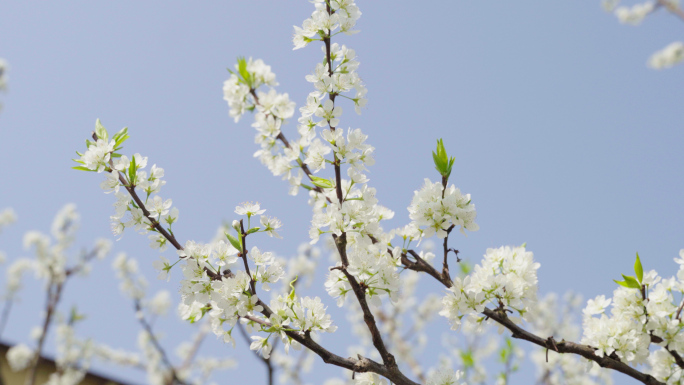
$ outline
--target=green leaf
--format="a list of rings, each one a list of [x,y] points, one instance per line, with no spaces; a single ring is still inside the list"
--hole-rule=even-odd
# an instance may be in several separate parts
[[[296,277],[291,281],[289,285],[291,288],[292,289],[289,295],[289,298],[291,301],[295,299],[296,292],[295,291],[295,287],[294,285],[298,278],[298,276],[294,276]]]
[[[623,274],[624,281],[621,281],[625,284],[623,284],[617,281],[616,282],[622,286],[629,288],[640,289],[641,289],[641,285],[635,278],[631,276],[627,276]]]
[[[116,139],[115,146],[116,148],[120,148],[120,147],[126,140],[130,138],[131,137],[127,134],[126,134]]]
[[[471,351],[463,351],[459,354],[461,354],[461,358],[463,363],[463,366],[466,368],[474,367],[474,360]]]
[[[310,190],[314,189],[312,187],[307,185],[303,183],[300,186],[305,189],[310,191]]]
[[[233,247],[237,249],[238,251],[242,251],[242,246],[241,241],[233,236],[227,232],[225,234],[227,238]]]
[[[245,58],[243,57],[238,57],[238,71],[245,83],[246,83],[251,90],[252,86],[252,81],[251,74],[248,72],[247,67],[247,62]]]
[[[101,123],[99,119],[97,119],[96,122],[95,132],[98,138],[103,140],[107,143],[109,141],[109,137],[108,133],[106,129]]]
[[[115,142],[119,140],[121,138],[127,135],[127,127],[125,127],[122,129],[113,136],[112,138]]]
[[[260,230],[260,227],[256,227],[249,229],[246,233],[246,235],[252,234]]]
[[[130,163],[128,171],[129,180],[132,186],[136,184],[135,178],[136,180],[137,170],[137,166],[135,160],[135,156],[133,156]]]
[[[433,160],[435,164],[436,169],[442,176],[448,178],[452,170],[455,158],[449,158],[445,149],[442,139],[438,139],[436,151],[433,151]]]
[[[72,169],[84,171],[94,172],[96,170],[92,170],[87,168],[83,166],[75,166],[73,167],[72,168]]]
[[[639,283],[642,283],[643,279],[643,269],[638,253],[636,253],[636,259],[634,267],[634,272],[635,270],[636,277]]]
[[[314,185],[321,188],[333,188],[335,185],[331,180],[314,176],[311,176],[311,180]]]
[[[118,158],[122,156],[122,154],[116,153],[111,153],[111,157],[114,158]]]
[[[69,324],[73,325],[73,324],[77,322],[85,319],[87,317],[83,314],[79,314],[77,310],[76,306],[72,306],[69,318]]]

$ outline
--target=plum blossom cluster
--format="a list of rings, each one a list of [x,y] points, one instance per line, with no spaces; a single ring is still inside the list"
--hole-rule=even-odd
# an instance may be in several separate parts
[[[361,15],[360,11],[353,0],[334,0],[330,1],[320,0],[314,0],[313,2],[316,8],[312,15],[304,21],[301,28],[295,26],[293,39],[294,49],[303,48],[311,42],[317,40],[321,41],[335,32],[349,35],[359,32],[353,29]]]
[[[537,270],[541,265],[533,261],[533,254],[523,246],[516,247],[507,246],[496,249],[488,249],[481,264],[475,266],[473,271],[463,279],[456,277],[451,287],[442,301],[443,307],[439,314],[447,317],[453,330],[459,329],[465,316],[468,322],[482,323],[485,319],[479,315],[488,304],[496,308],[514,311],[524,318],[525,314],[536,301],[537,283]]]
[[[155,225],[165,226],[168,231],[172,233],[172,225],[178,220],[179,210],[172,206],[172,199],[164,199],[158,194],[166,182],[162,179],[164,175],[164,170],[154,165],[147,171],[148,158],[135,153],[131,158],[116,152],[122,149],[122,145],[129,137],[126,127],[110,138],[107,131],[98,119],[96,123],[95,134],[96,142],[86,141],[87,149],[85,153],[78,153],[81,159],[73,159],[80,165],[73,168],[86,171],[105,172],[106,179],[99,186],[107,193],[114,193],[117,199],[114,205],[116,213],[110,217],[112,230],[115,235],[121,235],[126,228],[132,227],[142,234],[153,232],[149,237],[152,247],[164,251],[168,246],[168,239],[159,232]],[[135,191],[140,191],[144,199],[132,196]]]
[[[234,118],[236,123],[245,112],[252,110],[256,107],[248,97],[252,91],[257,89],[263,85],[274,87],[278,85],[275,74],[271,71],[271,67],[265,64],[261,59],[255,60],[241,58],[235,68],[236,73],[231,71],[231,76],[224,83],[224,98],[228,103],[230,110],[230,116]],[[275,105],[274,112],[280,117],[285,119],[283,112],[287,112],[289,103]]]
[[[69,250],[73,245],[80,218],[74,204],[67,204],[55,215],[49,236],[38,231],[28,231],[23,238],[25,249],[33,249],[35,258],[18,258],[8,267],[4,299],[9,302],[15,300],[21,287],[23,273],[32,271],[36,278],[44,281],[47,294],[47,303],[41,327],[34,328],[30,336],[36,341],[36,348],[31,348],[23,344],[16,345],[8,351],[7,358],[12,370],[17,371],[29,368],[33,379],[38,361],[37,357],[41,355],[46,337],[50,327],[57,322],[57,372],[50,375],[47,384],[54,385],[67,385],[79,383],[88,369],[92,352],[88,343],[81,343],[75,340],[72,327],[77,318],[77,313],[73,310],[68,320],[58,309],[64,285],[68,278],[77,274],[87,275],[90,270],[90,262],[94,259],[103,259],[110,251],[112,242],[99,238],[90,252],[83,252],[76,256],[69,255]],[[14,220],[15,216],[12,210],[5,210],[0,217],[4,225]],[[10,313],[4,313],[2,317],[7,317]]]
[[[662,69],[669,68],[683,61],[684,59],[684,43],[680,42],[673,42],[661,50],[654,53],[649,60],[648,64],[651,68],[658,69]]]
[[[447,188],[442,183],[432,182],[426,178],[423,187],[415,193],[408,210],[414,228],[418,228],[424,237],[430,237],[436,234],[438,238],[445,238],[452,227],[459,227],[461,232],[465,235],[465,230],[474,231],[479,230],[479,226],[475,223],[476,213],[475,206],[471,202],[470,194],[462,194],[460,190],[453,185]]]
[[[91,252],[75,257],[70,257],[68,252],[75,239],[75,233],[79,226],[80,217],[74,204],[67,204],[57,212],[52,224],[51,237],[38,231],[29,231],[22,237],[25,249],[33,249],[36,258],[17,258],[8,268],[6,274],[5,298],[9,300],[14,297],[22,287],[22,277],[25,272],[32,272],[37,279],[44,279],[56,284],[63,283],[69,274],[78,273],[84,275],[88,273],[90,269],[89,261],[94,258],[103,259],[109,254],[112,246],[111,241],[104,239],[97,239]],[[4,215],[7,220],[15,218],[12,210],[6,210]],[[73,266],[67,266],[71,259]]]
[[[641,24],[645,17],[654,11],[656,7],[655,1],[647,1],[642,3],[638,3],[631,6],[618,6],[619,1],[613,0],[604,0],[603,5],[605,10],[609,12],[613,12],[619,21],[621,23],[635,26]]]
[[[675,361],[684,350],[684,325],[681,321],[684,298],[684,248],[675,260],[679,265],[677,276],[666,279],[661,278],[654,270],[644,272],[638,257],[635,266],[636,277],[625,277],[625,281],[617,282],[621,285],[614,291],[612,299],[602,295],[588,301],[584,314],[584,333],[582,341],[595,347],[599,356],[607,356],[614,355],[633,365],[648,363],[651,368],[651,374],[656,378],[669,384],[680,384],[684,379],[681,366]],[[660,347],[654,353],[650,351],[651,342]],[[606,309],[611,306],[609,316]]]
[[[352,100],[357,112],[366,105],[366,89],[356,71],[359,65],[354,50],[335,43],[322,48],[326,59],[317,65],[313,74],[306,76],[307,81],[313,83],[316,90],[310,93],[305,106],[301,107],[298,128],[299,138],[289,142],[281,132],[282,125],[294,114],[294,103],[290,102],[287,94],[279,94],[272,88],[267,92],[258,91],[260,85],[275,86],[275,77],[261,61],[239,59],[235,70],[224,84],[224,97],[229,103],[230,113],[236,120],[247,111],[256,111],[253,127],[257,129],[256,141],[262,148],[254,154],[273,174],[289,181],[292,195],[297,194],[304,175],[325,168],[326,162],[333,162],[324,158],[333,150],[341,150],[340,160],[353,166],[348,175],[355,180],[364,180],[363,175],[355,175],[367,165],[373,165],[372,147],[356,143],[357,139],[366,140],[360,130],[350,131],[346,141],[341,133],[330,132],[322,141],[317,137],[315,126],[337,127],[343,109],[333,103],[338,95]],[[354,1],[314,1],[316,9],[310,18],[305,21],[302,28],[295,27],[295,49],[303,47],[313,40],[327,39],[339,32],[350,34],[361,14]],[[273,81],[253,81],[259,78],[265,78]],[[354,96],[343,95],[354,90]],[[324,100],[327,95],[331,96],[329,100]],[[266,72],[268,76],[263,75],[259,71]],[[312,186],[302,185],[310,190]]]
[[[257,131],[255,142],[260,145],[260,149],[255,154],[268,169],[276,176],[283,175],[283,179],[287,179],[291,186],[290,194],[295,195],[298,191],[303,175],[303,171],[298,169],[300,162],[300,147],[302,143],[288,143],[282,140],[281,128],[294,113],[295,103],[290,101],[287,93],[279,93],[273,88],[277,85],[275,74],[271,71],[270,66],[265,65],[262,60],[256,60],[240,58],[229,78],[224,83],[224,97],[230,108],[230,115],[237,122],[246,111],[255,111],[255,119],[252,125]],[[259,91],[260,86],[269,86],[268,92]]]
[[[261,353],[264,358],[268,358],[272,349],[272,337],[281,339],[287,350],[291,346],[298,349],[300,345],[285,332],[312,333],[324,331],[332,332],[336,329],[319,298],[297,298],[293,287],[290,294],[282,294],[273,299],[268,306],[255,295],[257,283],[263,291],[271,291],[271,285],[281,280],[285,275],[283,263],[276,259],[274,253],[262,251],[256,245],[246,252],[244,244],[247,235],[263,231],[275,237],[274,231],[281,226],[279,221],[262,215],[259,222],[263,227],[253,227],[243,232],[244,221],[235,221],[233,227],[238,237],[225,233],[228,243],[220,239],[211,244],[200,244],[189,240],[179,254],[182,259],[183,278],[181,282],[181,297],[187,318],[195,321],[208,313],[213,332],[225,342],[235,344],[232,332],[238,322],[245,323],[250,331],[254,329],[267,333],[267,337],[253,336],[252,349]],[[236,213],[250,218],[264,213],[259,204],[246,203],[236,208]],[[246,269],[233,272],[228,269],[238,260],[238,256],[244,260]],[[248,268],[250,261],[254,270]]]
[[[680,0],[651,0],[629,6],[619,6],[621,0],[602,0],[602,6],[608,12],[613,13],[622,24],[637,26],[641,24],[647,16],[653,13],[658,9],[664,9],[681,18],[683,17],[684,13],[680,7]],[[647,63],[649,67],[660,70],[670,68],[679,63],[684,59],[684,45],[680,42],[673,42],[664,48],[654,53],[649,59]]]
[[[152,317],[163,316],[167,314],[171,304],[171,297],[169,292],[164,290],[158,292],[152,298],[148,299],[146,289],[148,284],[143,276],[139,273],[137,260],[120,253],[114,261],[112,266],[121,282],[120,289],[123,294],[133,300],[135,305],[136,316],[143,327],[138,336],[138,344],[141,354],[129,353],[122,354],[104,346],[96,346],[96,352],[102,359],[116,362],[122,365],[138,366],[145,369],[149,384],[162,385],[167,384],[171,378],[177,378],[188,383],[203,383],[214,370],[231,368],[235,365],[232,359],[219,360],[215,359],[209,364],[206,358],[193,359],[187,352],[181,355],[186,364],[178,367],[171,365],[157,341],[159,337],[151,328],[151,324],[146,320]],[[199,335],[202,339],[208,330],[208,324],[204,323]],[[196,248],[201,246],[191,245],[185,249],[197,256]]]
[[[392,301],[396,301],[401,284],[398,269],[398,259],[392,256],[397,255],[402,251],[398,247],[388,251],[386,244],[366,242],[361,243],[357,242],[347,249],[347,253],[349,264],[346,271],[356,278],[359,283],[365,290],[366,301],[380,307],[382,296],[388,296]],[[325,284],[328,294],[337,299],[337,305],[342,307],[348,294],[353,294],[347,275],[343,273],[341,269],[333,269],[329,274]],[[341,268],[341,262],[336,266]]]

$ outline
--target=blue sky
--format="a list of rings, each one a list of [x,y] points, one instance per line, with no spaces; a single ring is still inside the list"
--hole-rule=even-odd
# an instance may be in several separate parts
[[[661,11],[637,27],[622,26],[595,1],[511,2],[361,2],[360,34],[337,40],[356,50],[361,66],[358,71],[369,88],[368,105],[360,117],[346,107],[340,126],[362,128],[376,148],[376,164],[369,175],[382,203],[397,212],[389,227],[408,223],[407,205],[425,177],[437,180],[430,153],[439,137],[457,160],[450,180],[473,198],[481,231],[453,239],[462,256],[477,263],[487,247],[526,243],[542,266],[539,271],[540,293],[576,290],[587,298],[613,292],[612,279],[630,271],[637,250],[646,268],[671,277],[677,270],[672,260],[683,247],[684,215],[682,171],[684,140],[681,120],[684,68],[653,72],[644,65],[650,54],[682,36],[684,23]],[[0,14],[0,55],[10,62],[8,93],[1,94],[0,131],[0,208],[12,206],[20,221],[0,236],[0,247],[12,258],[28,255],[21,247],[21,235],[32,228],[48,232],[53,215],[64,203],[76,202],[83,219],[78,244],[88,246],[97,237],[110,237],[109,222],[113,200],[99,190],[100,177],[70,170],[74,150],[82,150],[97,117],[112,131],[129,126],[128,153],[140,152],[166,171],[167,184],[162,192],[181,210],[177,233],[180,239],[209,240],[222,220],[234,219],[233,207],[246,200],[256,201],[284,222],[283,240],[265,240],[263,246],[288,257],[307,236],[310,213],[305,196],[287,197],[287,184],[274,177],[251,156],[256,149],[249,117],[235,125],[222,98],[222,84],[239,54],[264,59],[278,76],[279,88],[301,106],[312,86],[304,80],[321,55],[318,45],[292,52],[292,25],[300,25],[313,9],[309,1],[252,1],[175,2],[171,1],[125,2],[7,2]],[[109,260],[95,265],[91,277],[69,283],[63,309],[75,303],[89,316],[78,332],[119,347],[134,349],[137,330],[131,304],[118,293]],[[44,296],[30,276],[26,278],[27,287],[3,337],[12,341],[27,341],[30,328],[38,323]],[[125,251],[139,259],[154,288],[176,292],[177,284],[154,281],[151,263],[159,254],[147,248],[147,239],[129,231],[115,246],[115,251]],[[261,368],[244,347],[234,350],[213,341],[206,345],[207,353],[242,357],[240,369],[226,374],[238,383]],[[170,348],[193,330],[174,320],[158,320]],[[322,296],[341,325],[345,316],[322,291],[322,278],[309,293]],[[99,365],[98,370],[142,383],[142,374]],[[310,376],[312,384],[340,371],[325,367]],[[344,338],[330,338],[331,348],[344,353]],[[449,330],[445,319],[440,318],[434,341]],[[418,357],[429,367],[434,356]],[[524,373],[512,383],[529,383]],[[425,292],[443,290],[428,283]],[[292,123],[284,129],[294,135]]]

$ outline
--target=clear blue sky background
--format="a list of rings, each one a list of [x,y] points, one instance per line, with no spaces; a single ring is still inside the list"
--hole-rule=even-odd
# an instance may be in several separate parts
[[[369,175],[382,203],[397,212],[392,227],[408,223],[407,204],[425,176],[437,180],[430,154],[437,138],[443,137],[448,150],[457,159],[452,181],[471,196],[478,209],[479,232],[455,238],[454,246],[476,263],[487,248],[526,242],[542,266],[539,271],[540,293],[579,290],[586,298],[613,292],[612,279],[630,270],[637,250],[647,270],[654,268],[667,277],[677,272],[673,259],[684,245],[683,154],[682,110],[684,67],[658,72],[644,65],[651,53],[682,37],[684,23],[661,11],[637,28],[619,25],[614,17],[601,11],[598,1],[520,1],[510,2],[359,2],[363,15],[358,25],[362,34],[338,39],[356,50],[361,64],[359,71],[369,89],[369,106],[360,117],[346,107],[341,126],[362,127],[377,150],[377,162]],[[75,149],[81,151],[97,117],[112,131],[129,126],[128,153],[140,152],[167,171],[163,197],[172,197],[181,214],[177,232],[180,239],[209,240],[220,221],[233,218],[234,205],[247,200],[257,201],[284,222],[283,240],[262,243],[282,255],[291,255],[300,241],[306,241],[310,212],[305,196],[288,197],[286,183],[274,177],[251,156],[256,151],[249,117],[235,125],[222,98],[222,84],[237,55],[258,57],[271,64],[283,90],[300,106],[312,87],[304,79],[321,56],[318,45],[292,52],[292,25],[300,25],[313,9],[308,1],[195,1],[194,2],[12,1],[4,3],[0,15],[0,55],[10,62],[9,92],[0,96],[0,207],[12,206],[21,220],[0,237],[0,248],[13,258],[29,254],[21,249],[22,233],[33,228],[48,232],[54,213],[66,202],[76,202],[83,218],[78,244],[90,245],[95,237],[108,236],[113,197],[99,190],[100,176],[70,170]],[[121,348],[134,349],[138,329],[130,302],[119,295],[109,260],[95,264],[92,277],[68,283],[63,310],[75,303],[90,317],[78,327],[79,333]],[[23,302],[16,307],[3,338],[27,342],[30,328],[38,323],[45,296],[29,276]],[[138,258],[154,287],[177,291],[177,283],[155,282],[151,262],[159,255],[147,247],[147,238],[129,231],[114,247]],[[254,369],[261,384],[261,366],[243,346],[235,350],[212,340],[204,352],[239,358],[241,369],[228,372],[221,383],[242,383]],[[157,325],[166,330],[165,346],[173,347],[193,330],[174,320],[160,320]],[[99,371],[142,383],[145,378],[138,372],[97,365]],[[319,287],[309,293],[322,295],[340,325],[347,321]],[[312,384],[340,371],[327,366],[308,377]],[[346,341],[341,337],[325,339],[335,351],[345,354]],[[442,317],[431,335],[436,344],[449,327]],[[427,366],[434,364],[434,354],[417,357]],[[529,383],[529,370],[512,383]],[[426,292],[443,290],[425,282]],[[631,383],[622,375],[613,376],[620,383]],[[294,133],[292,123],[284,131]]]

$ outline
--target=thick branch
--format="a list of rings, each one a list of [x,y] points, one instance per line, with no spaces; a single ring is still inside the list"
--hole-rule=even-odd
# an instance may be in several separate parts
[[[544,339],[533,334],[521,328],[510,320],[504,311],[496,309],[492,310],[485,308],[483,314],[510,330],[513,338],[525,340],[547,349],[557,350],[558,353],[570,353],[579,355],[594,362],[598,363],[601,367],[608,368],[621,372],[647,385],[665,385],[650,375],[642,373],[628,365],[616,359],[605,356],[600,357],[595,354],[595,348],[588,345],[583,345],[571,342],[562,341],[553,343],[552,338]]]
[[[486,307],[483,313],[484,315],[510,330],[513,338],[523,339],[545,348],[555,350],[560,353],[570,353],[579,355],[597,363],[602,367],[612,369],[623,373],[647,385],[665,385],[653,377],[643,373],[616,359],[606,356],[600,357],[595,354],[595,348],[588,345],[581,345],[576,343],[563,341],[556,343],[552,337],[544,339],[533,334],[523,329],[511,321],[503,310],[491,310]],[[446,287],[449,288],[453,286],[453,282],[441,279],[438,272],[434,268],[418,257],[416,253],[409,250],[410,253],[420,261],[413,263],[402,254],[402,262],[407,269],[426,272],[434,277]],[[404,262],[405,258],[409,263]]]
[[[341,367],[356,372],[373,372],[378,374],[387,378],[397,385],[419,385],[407,378],[399,370],[397,366],[391,367],[379,363],[359,355],[358,359],[350,358],[344,358],[329,351],[314,341],[308,333],[303,333],[299,331],[285,331],[287,335],[321,357],[325,363]],[[262,314],[267,317],[271,317],[272,311],[263,301],[259,300],[257,304],[263,307]],[[265,327],[271,327],[269,322],[253,317],[247,316],[243,318],[249,319],[258,323]]]

